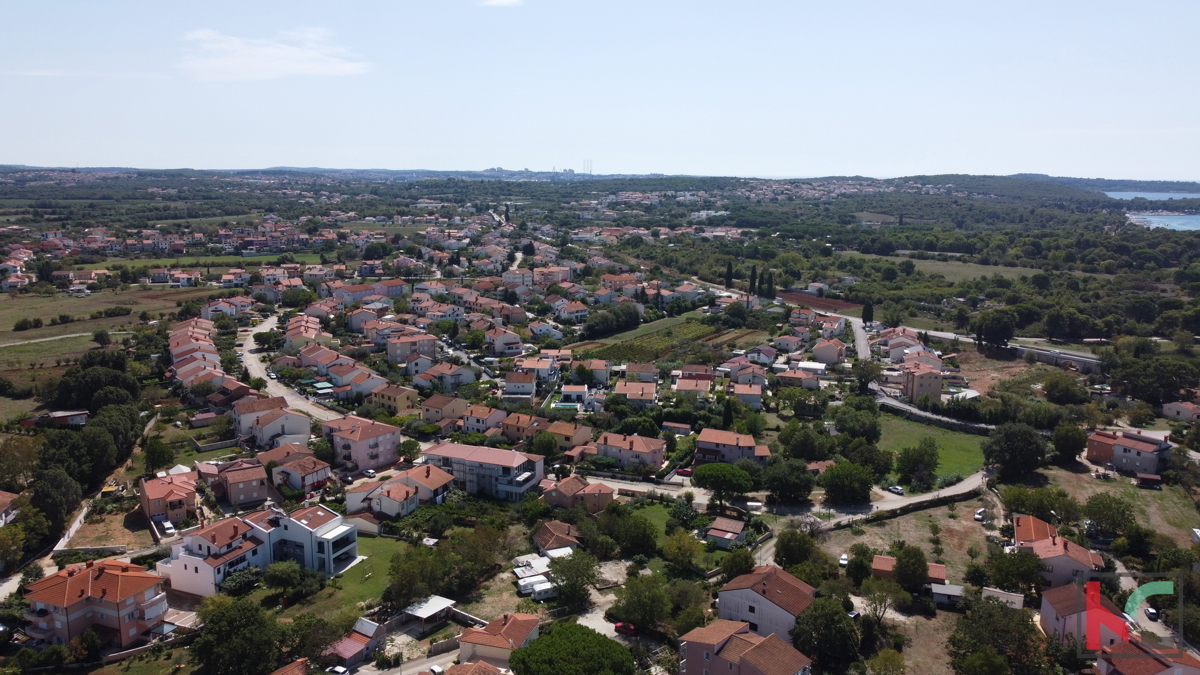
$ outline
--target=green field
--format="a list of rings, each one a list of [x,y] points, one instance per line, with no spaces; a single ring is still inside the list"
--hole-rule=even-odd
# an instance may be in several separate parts
[[[193,268],[212,267],[222,271],[233,267],[242,268],[261,265],[275,265],[279,255],[273,254],[266,256],[249,257],[233,256],[194,256],[184,255],[172,258],[148,258],[144,259],[110,258],[104,262],[79,266],[84,269],[107,269],[115,264],[123,264],[128,266],[165,267],[176,265],[182,268]],[[315,264],[320,263],[320,253],[294,253],[293,255],[298,263]]]
[[[1011,267],[995,265],[985,265],[952,261],[924,260],[912,259],[918,269],[928,274],[942,274],[948,281],[955,282],[974,279],[981,276],[990,277],[997,274],[1005,278],[1013,279],[1042,272],[1039,268]],[[864,254],[852,251],[845,251],[838,254],[851,257],[872,258],[879,258],[897,263],[908,258],[892,256],[888,257]],[[1113,275],[1094,274],[1091,276],[1110,277]],[[1083,272],[1075,272],[1079,274],[1087,274]]]
[[[612,360],[619,363],[634,362],[647,362],[659,359],[682,340],[694,340],[714,332],[714,328],[699,322],[684,322],[667,326],[651,332],[588,352],[585,357]]]
[[[666,328],[684,323],[690,318],[700,318],[704,315],[697,310],[692,311],[675,317],[669,317],[641,325],[637,328],[597,340],[606,344],[615,344],[653,333]]]
[[[924,437],[934,437],[940,449],[940,461],[937,474],[941,476],[956,473],[966,476],[981,470],[983,466],[983,457],[980,445],[984,437],[966,433],[956,432],[914,422],[889,414],[881,414],[882,437],[879,443],[881,449],[896,452],[903,448],[915,446]]]
[[[134,289],[120,293],[104,291],[82,298],[61,294],[53,296],[42,296],[34,294],[12,295],[0,295],[0,344],[78,333],[90,332],[100,329],[112,330],[117,327],[138,322],[138,315],[143,310],[153,313],[176,310],[176,301],[207,297],[217,289],[207,288],[159,289],[144,290]],[[117,305],[129,306],[133,311],[131,315],[97,319],[78,320],[88,317],[92,312]],[[26,317],[43,319],[44,327],[18,332],[11,330],[16,321]],[[49,325],[50,318],[68,314],[75,318],[76,322],[53,326]]]

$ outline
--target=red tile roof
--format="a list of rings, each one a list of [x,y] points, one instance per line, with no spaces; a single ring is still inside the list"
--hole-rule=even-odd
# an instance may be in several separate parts
[[[809,607],[814,599],[814,588],[775,565],[759,566],[750,573],[735,578],[721,588],[720,592],[745,589],[751,589],[790,614],[797,616]]]

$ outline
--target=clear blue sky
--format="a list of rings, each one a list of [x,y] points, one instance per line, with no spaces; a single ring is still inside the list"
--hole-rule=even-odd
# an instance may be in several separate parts
[[[0,163],[75,166],[254,168],[280,165],[394,169],[581,168],[591,158],[596,173],[638,172],[773,176],[1045,173],[1090,177],[1200,180],[1200,2],[839,2],[718,0],[410,0],[137,2],[6,0],[0,13]]]

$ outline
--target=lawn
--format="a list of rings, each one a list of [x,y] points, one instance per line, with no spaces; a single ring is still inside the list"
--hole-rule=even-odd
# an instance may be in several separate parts
[[[142,656],[142,660],[127,659],[111,663],[90,671],[75,671],[86,672],[90,675],[190,675],[194,670],[194,666],[188,663],[189,651],[185,648],[167,649],[162,656],[156,659],[152,659],[148,656]],[[175,665],[177,662],[184,665],[178,669]]]
[[[340,580],[341,589],[327,588],[310,597],[283,609],[280,613],[280,617],[291,618],[306,612],[314,612],[320,616],[332,616],[344,609],[356,609],[359,603],[370,601],[379,602],[387,585],[389,566],[393,554],[403,551],[408,545],[395,539],[379,537],[360,537],[358,541],[359,555],[368,557],[345,573]],[[268,609],[274,609],[279,601],[276,593],[260,588],[252,592],[249,597],[260,602]]]
[[[665,533],[666,523],[669,518],[668,506],[659,504],[638,509],[635,513],[648,519],[655,525],[659,545],[664,544],[667,538]],[[721,550],[711,552],[703,551],[695,557],[695,562],[700,569],[709,570],[719,566],[721,559],[729,552]]]
[[[153,313],[175,311],[177,301],[206,297],[218,289],[202,288],[131,290],[121,293],[103,291],[81,298],[60,294],[49,296],[26,294],[14,296],[8,294],[0,295],[0,344],[80,333],[90,333],[98,329],[114,330],[137,322],[141,310]],[[131,307],[131,315],[96,319],[87,318],[94,312],[118,305]],[[44,327],[17,332],[12,330],[14,323],[21,318],[42,318]],[[69,315],[75,318],[75,322],[51,326],[50,319],[61,315]]]
[[[979,471],[983,466],[983,458],[980,445],[984,437],[975,435],[947,430],[910,421],[894,415],[884,414],[881,417],[882,437],[878,446],[885,450],[898,451],[903,448],[914,446],[923,438],[932,437],[937,441],[940,451],[939,476],[956,473],[966,476]]]
[[[1161,491],[1138,488],[1130,478],[1118,475],[1110,480],[1098,480],[1085,470],[1075,471],[1063,468],[1054,467],[1040,470],[1039,476],[1044,476],[1052,484],[1063,488],[1073,497],[1083,503],[1091,495],[1103,492],[1113,493],[1131,502],[1136,522],[1172,538],[1180,547],[1191,548],[1191,532],[1193,528],[1200,528],[1200,516],[1187,493],[1179,486],[1164,486]]]
[[[670,317],[644,324],[634,329],[613,335],[597,341],[610,345],[629,340],[686,322],[688,318],[700,318],[704,315],[699,310],[694,310],[675,317]]]

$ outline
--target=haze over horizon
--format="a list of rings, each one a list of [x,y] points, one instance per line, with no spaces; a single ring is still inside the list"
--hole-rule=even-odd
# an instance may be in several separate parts
[[[1010,3],[1002,9],[938,2],[838,6],[770,1],[756,3],[505,0],[388,3],[373,1],[335,7],[314,2],[208,3],[198,8],[131,1],[74,4],[34,3],[7,7],[0,28],[0,85],[16,95],[0,112],[0,163],[40,166],[115,166],[148,168],[251,169],[283,166],[398,170],[575,169],[591,159],[594,173],[783,177],[1046,173],[1050,175],[1200,181],[1200,92],[1187,84],[1200,79],[1200,46],[1192,37],[1200,5],[1181,1],[1153,3],[1130,13],[1125,3]]]

